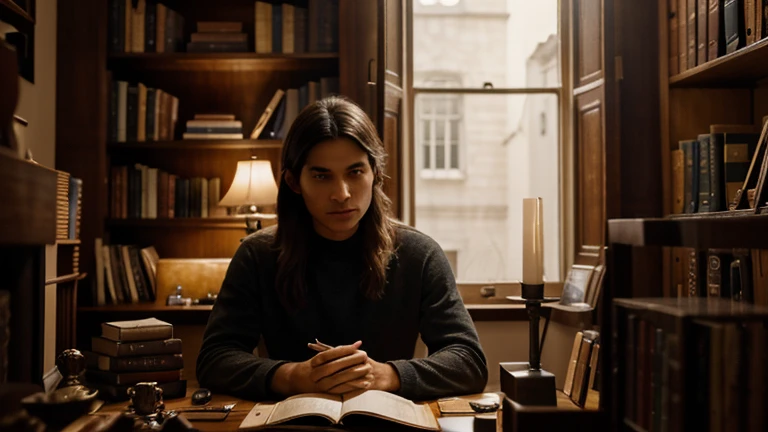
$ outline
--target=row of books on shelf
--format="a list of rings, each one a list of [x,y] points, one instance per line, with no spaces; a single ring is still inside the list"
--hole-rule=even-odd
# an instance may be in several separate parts
[[[154,246],[140,247],[133,245],[113,245],[105,244],[101,238],[96,238],[94,242],[94,252],[96,260],[96,277],[93,296],[93,304],[97,306],[137,303],[154,301],[156,294],[156,270],[159,257]]]
[[[674,291],[671,295],[679,297],[701,297],[727,299],[734,303],[745,303],[768,307],[768,250],[748,249],[714,249],[698,250],[690,248],[671,248],[674,262],[672,272]]]
[[[670,75],[681,73],[757,42],[768,35],[768,0],[668,0],[669,15],[669,67]]]
[[[200,21],[196,23],[196,32],[190,34],[190,40],[184,45],[185,40],[184,29],[185,21],[182,15],[163,4],[148,0],[109,0],[109,33],[110,53],[157,53],[182,51],[186,47],[186,52],[244,52],[273,53],[338,52],[338,0],[308,0],[308,7],[287,3],[260,1],[254,2],[254,46],[249,46],[248,36],[241,21]]]
[[[308,8],[288,3],[275,3],[264,1],[255,1],[255,19],[254,44],[256,52],[263,53],[338,52],[338,0],[308,0]]]
[[[126,81],[116,80],[111,83],[109,106],[109,122],[108,126],[110,141],[115,142],[155,141],[172,140],[178,117],[179,102],[178,98],[160,89],[150,88],[142,83],[130,83]]]
[[[179,99],[165,91],[148,87],[142,83],[132,83],[115,79],[111,85],[108,127],[110,142],[132,142],[165,141],[173,140],[178,117]],[[339,92],[339,78],[334,76],[306,82],[298,88],[278,89],[261,115],[250,135],[251,139],[284,139],[290,126],[303,108],[317,100]],[[244,139],[242,120],[237,120],[234,114],[211,114],[203,113],[186,122],[186,129],[182,136],[186,139]]]
[[[683,140],[679,142],[679,149],[673,150],[671,155],[672,175],[672,188],[674,196],[673,213],[702,213],[728,210],[745,181],[752,159],[756,157],[756,151],[760,133],[759,129],[753,125],[711,125],[708,133],[699,134],[695,139]],[[764,120],[763,127],[768,125]]]
[[[331,95],[339,93],[339,77],[324,77],[317,81],[310,81],[297,88],[292,88],[284,90],[278,88],[251,133],[250,139],[284,139],[290,127],[298,115],[306,106]]]
[[[643,430],[716,430],[763,431],[767,428],[765,407],[768,384],[765,367],[768,336],[765,325],[765,318],[745,319],[738,316],[692,319],[689,325],[667,326],[639,316],[631,309],[618,315],[619,325],[623,327],[624,340],[619,340],[616,349],[620,354],[624,381],[619,383],[624,418]]]
[[[63,171],[56,171],[57,176],[56,199],[56,240],[75,240],[79,238],[82,201],[82,180],[74,177],[68,173]]]
[[[140,382],[155,382],[163,391],[163,399],[183,398],[186,394],[186,382],[183,371],[182,339],[174,338],[172,324],[153,318],[140,320],[105,322],[101,324],[101,335],[92,338],[90,351],[83,351],[86,362],[85,378],[88,385],[98,390],[100,398],[110,402],[115,402],[128,400],[128,388]]]
[[[140,164],[131,165],[112,166],[110,171],[110,216],[115,219],[138,218],[149,219],[188,218],[186,217],[202,218],[226,216],[226,208],[217,206],[220,200],[221,181],[219,177],[209,178],[199,177],[183,178],[160,169]]]
[[[108,26],[109,40],[109,51],[113,53],[174,52],[183,51],[184,31],[184,16],[160,2],[141,0],[109,0],[108,8],[109,18]]]

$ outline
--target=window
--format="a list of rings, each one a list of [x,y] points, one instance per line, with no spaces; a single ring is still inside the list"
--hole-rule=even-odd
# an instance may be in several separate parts
[[[461,96],[454,94],[427,95],[419,99],[417,109],[417,146],[420,150],[421,158],[421,176],[425,178],[461,178],[460,167],[460,156],[462,109]],[[460,83],[457,79],[443,78],[427,80],[426,85],[430,87],[443,88],[460,88]]]
[[[435,239],[447,253],[459,284],[514,281],[522,279],[522,199],[541,196],[544,202],[545,280],[560,281],[562,272],[560,142],[561,76],[558,0],[516,1],[502,0],[418,0],[413,2],[414,102],[413,120],[414,158],[413,186],[416,228]],[[483,89],[485,82],[493,83],[491,89]]]

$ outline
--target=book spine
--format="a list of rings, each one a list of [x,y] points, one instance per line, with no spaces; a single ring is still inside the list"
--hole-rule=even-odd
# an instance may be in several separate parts
[[[294,51],[297,53],[302,53],[307,51],[307,9],[302,7],[296,6],[294,10],[294,15],[295,19],[294,24]]]
[[[119,89],[119,82],[116,80],[112,80],[110,84],[109,113],[108,126],[109,142],[118,142],[118,115]]]
[[[688,0],[686,9],[688,15],[687,20],[687,50],[688,58],[687,57],[688,64],[687,66],[689,70],[697,65],[697,54],[698,50],[697,37],[697,0]]]
[[[158,139],[155,135],[155,121],[156,89],[152,88],[147,88],[146,103],[146,120],[145,141],[155,141]]]
[[[698,177],[698,212],[710,212],[710,148],[709,144],[710,140],[710,135],[699,135],[698,140],[699,155],[698,170],[699,170]]]
[[[272,4],[272,53],[282,53],[283,48],[282,43],[282,4],[278,3]]]
[[[161,355],[141,357],[109,358],[109,371],[114,372],[147,372],[158,371],[177,370],[183,368],[183,359],[181,354],[176,354],[172,355]]]
[[[159,326],[155,327],[144,327],[125,329],[127,328],[119,329],[119,341],[131,341],[169,339],[173,337],[173,328],[170,326]]]
[[[142,341],[122,343],[99,337],[92,337],[92,350],[97,353],[113,357],[133,357],[158,355],[181,354],[182,350],[182,343],[181,339],[171,339],[148,341]]]
[[[127,117],[126,126],[126,140],[129,142],[134,142],[137,140],[138,132],[138,84],[129,84],[127,91],[127,108],[126,112]]]
[[[708,52],[708,37],[707,33],[708,29],[708,19],[707,21],[709,5],[709,0],[696,0],[698,9],[697,12],[697,65],[705,64],[708,60],[707,56]]]
[[[145,8],[145,28],[144,32],[145,36],[145,44],[144,48],[145,52],[149,52],[153,53],[156,52],[156,38],[157,16],[156,9],[157,11],[157,5],[152,1],[147,1]]]
[[[760,0],[743,0],[744,31],[745,37],[745,47],[755,42],[756,32],[755,23],[756,25],[756,1]]]
[[[709,141],[710,179],[709,185],[710,189],[710,211],[722,211],[728,209],[728,203],[726,199],[725,188],[725,183],[723,179],[724,159],[724,143],[723,145],[724,135],[721,133],[715,133],[710,135]]]
[[[108,24],[109,38],[109,51],[113,53],[120,53],[124,52],[124,30],[125,20],[124,16],[125,10],[125,0],[109,0],[109,20]]]
[[[679,74],[680,70],[679,66],[678,19],[678,0],[668,0],[668,24],[669,32],[668,36],[669,40],[668,46],[669,54],[669,61],[668,65],[669,69],[669,75],[672,76]]]
[[[734,52],[741,47],[740,27],[739,22],[743,20],[742,8],[739,7],[741,2],[738,0],[725,0],[723,5],[724,15],[723,23],[724,27],[724,34],[726,50],[727,54]]]
[[[679,71],[681,73],[688,69],[688,19],[687,8],[688,0],[678,0],[677,17],[678,15],[678,42],[679,64]]]
[[[722,17],[721,13],[722,9],[722,0],[710,0],[708,18],[708,60],[713,60],[720,56],[724,53],[724,49],[722,25]]]

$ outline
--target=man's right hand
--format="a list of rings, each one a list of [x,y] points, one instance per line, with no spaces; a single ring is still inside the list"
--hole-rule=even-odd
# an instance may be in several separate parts
[[[272,390],[282,395],[287,396],[303,393],[322,393],[341,394],[356,390],[368,388],[372,378],[372,370],[365,352],[358,349],[361,345],[360,341],[350,345],[342,345],[317,354],[312,358],[303,362],[282,364],[274,373],[271,384]]]

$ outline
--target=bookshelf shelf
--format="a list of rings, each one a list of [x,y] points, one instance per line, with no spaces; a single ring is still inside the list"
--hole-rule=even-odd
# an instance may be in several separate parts
[[[266,54],[250,52],[240,53],[114,53],[109,55],[108,62],[108,68],[112,70],[131,71],[175,71],[186,72],[190,71],[211,72],[277,71],[324,72],[337,75],[339,66],[339,53]]]
[[[153,219],[107,219],[106,224],[108,228],[130,228],[141,229],[150,228],[167,229],[171,228],[188,229],[237,229],[242,230],[245,234],[245,223],[243,218],[231,217],[222,217],[218,218],[187,218]]]
[[[199,140],[154,141],[144,142],[114,142],[109,144],[110,151],[135,150],[152,150],[156,149],[171,150],[236,150],[277,149],[282,148],[282,141],[278,140],[204,140]]]
[[[756,81],[768,77],[768,38],[767,38],[732,53],[695,67],[677,75],[670,77],[669,83],[671,87],[752,87]]]
[[[659,246],[688,247],[701,249],[714,248],[763,248],[768,242],[768,214],[754,214],[754,210],[713,213],[703,213],[691,215],[661,218],[612,219],[608,221],[608,232],[611,243],[635,246]]]

